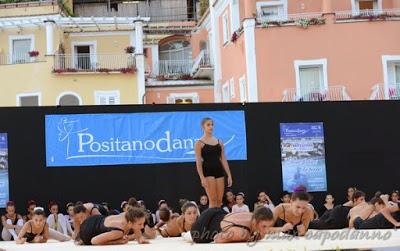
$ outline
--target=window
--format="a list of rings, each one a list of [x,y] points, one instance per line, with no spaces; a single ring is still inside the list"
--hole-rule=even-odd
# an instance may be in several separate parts
[[[374,9],[374,2],[376,1],[372,0],[363,0],[365,1],[360,0],[359,3],[359,10],[370,10]]]
[[[167,104],[186,104],[199,103],[199,97],[198,93],[171,93],[167,98]]]
[[[112,2],[114,3],[110,3],[110,7],[111,11],[119,12],[118,11],[118,3],[116,2]]]
[[[25,35],[23,36],[11,36],[9,37],[10,59],[10,63],[13,64],[24,63],[31,62],[32,59],[30,58],[29,53],[30,51],[34,50],[34,36],[32,35]]]
[[[383,56],[384,75],[384,79],[385,97],[389,99],[400,99],[400,55],[398,56]]]
[[[300,95],[302,96],[306,95],[310,93],[319,92],[323,89],[322,70],[322,66],[304,66],[299,68],[300,74]]]
[[[382,10],[382,0],[352,0],[352,4],[353,14],[355,15],[359,15],[360,13],[361,12],[366,13],[370,12],[369,10],[377,11],[378,10]],[[373,11],[372,14],[375,14]]]
[[[257,10],[262,20],[267,21],[274,21],[287,20],[287,0],[280,0],[278,1],[258,2],[257,3]]]
[[[159,46],[159,56],[160,60],[191,60],[192,58],[192,50],[191,45],[189,41],[181,40],[176,40],[178,41],[173,41]]]
[[[224,44],[228,43],[230,39],[229,36],[230,36],[229,29],[229,24],[228,13],[225,13],[223,16],[222,20],[223,24],[222,22],[223,30],[223,42]]]
[[[400,85],[400,63],[399,63],[395,65],[395,83],[398,85]]]
[[[201,40],[199,43],[199,47],[200,51],[205,50],[206,51],[208,47],[207,42],[208,41]]]
[[[240,27],[240,13],[239,0],[234,0],[232,1],[231,12],[231,23],[232,31],[238,30]]]
[[[41,94],[39,93],[28,93],[26,94],[18,94],[17,97],[17,106],[36,106],[40,106],[41,100]]]
[[[326,99],[326,94],[325,92],[327,88],[327,62],[325,58],[320,60],[302,61],[295,61],[296,81],[296,96],[299,101],[322,101]]]
[[[120,92],[118,91],[96,91],[95,93],[95,97],[96,105],[115,105],[120,104]]]
[[[235,85],[234,78],[231,78],[230,83],[230,96],[231,98],[235,98],[236,97],[235,92]]]
[[[58,98],[57,104],[61,106],[78,106],[82,104],[81,99],[77,94],[73,93],[62,93]]]
[[[221,100],[225,103],[229,102],[230,100],[229,84],[227,81],[222,87],[222,99],[224,100]]]
[[[246,102],[247,100],[247,94],[246,83],[245,76],[242,76],[239,80],[239,84],[240,98],[240,102]]]

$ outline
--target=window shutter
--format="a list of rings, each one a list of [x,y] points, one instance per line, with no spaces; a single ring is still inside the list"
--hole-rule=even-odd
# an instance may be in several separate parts
[[[241,77],[239,81],[240,95],[240,101],[242,102],[246,102],[247,100],[247,95],[246,86],[245,77],[243,77],[245,76]]]
[[[106,105],[107,103],[107,97],[103,95],[102,94],[99,98],[99,105]]]
[[[235,98],[236,97],[235,88],[235,83],[233,77],[230,81],[230,96],[231,98]]]
[[[115,96],[109,96],[108,99],[108,104],[112,105],[116,104]]]
[[[167,104],[175,104],[175,98],[170,96],[168,96],[167,99]]]
[[[192,101],[193,99],[193,103],[200,103],[199,96],[197,93],[195,96],[194,94]]]

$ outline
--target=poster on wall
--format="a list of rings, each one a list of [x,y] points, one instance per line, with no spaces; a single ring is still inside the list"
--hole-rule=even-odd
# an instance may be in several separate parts
[[[201,120],[205,117],[211,117],[214,122],[214,135],[224,143],[227,160],[247,160],[245,119],[243,111],[191,111],[189,112],[163,112],[141,113],[105,114],[74,114],[46,115],[45,120],[46,148],[46,159],[47,167],[68,166],[84,166],[107,165],[164,163],[193,162],[195,158],[194,146],[197,139],[202,138]]]
[[[9,185],[8,164],[8,150],[7,133],[0,133],[0,208],[5,208],[6,204],[9,199]]]
[[[283,185],[283,190],[291,192],[304,187],[310,192],[327,191],[326,167],[325,162],[325,153],[324,134],[323,123],[280,123],[281,150],[282,171]]]

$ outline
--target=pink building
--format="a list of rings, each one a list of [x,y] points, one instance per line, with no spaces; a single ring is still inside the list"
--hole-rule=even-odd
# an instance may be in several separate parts
[[[398,99],[400,94],[400,0],[247,0],[210,0],[210,8],[191,34],[191,41],[193,58],[204,58],[204,55],[211,55],[209,61],[213,64],[214,96],[216,102],[332,101],[339,100]]]
[[[400,93],[400,0],[208,0],[209,4],[208,10],[201,14],[199,6],[208,2],[200,0],[157,0],[139,1],[135,4],[123,2],[107,8],[106,4],[79,0],[82,4],[76,5],[75,10],[78,15],[110,16],[137,15],[150,17],[150,22],[144,29],[144,38],[146,77],[145,104],[179,103],[317,101],[386,99],[399,99]]]

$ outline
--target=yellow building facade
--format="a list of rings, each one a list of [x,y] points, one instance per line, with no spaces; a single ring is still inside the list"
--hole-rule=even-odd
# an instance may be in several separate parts
[[[66,17],[62,15],[53,13],[49,15],[12,17],[0,17],[0,106],[25,106],[84,105],[117,104],[138,104],[143,102],[144,86],[143,25],[146,19],[130,18],[88,18]],[[49,6],[44,6],[42,12],[35,10],[39,13],[45,12]]]

